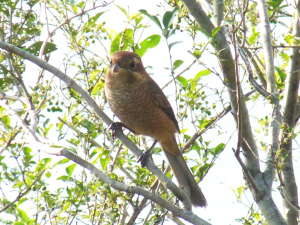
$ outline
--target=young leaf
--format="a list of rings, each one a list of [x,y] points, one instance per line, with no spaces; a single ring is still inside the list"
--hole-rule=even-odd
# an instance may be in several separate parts
[[[215,27],[217,28],[213,29],[212,33],[212,37],[214,37],[222,27],[223,26],[218,26],[220,27]]]
[[[96,26],[95,25],[98,19],[104,12],[99,12],[101,13],[98,13],[94,16],[92,17],[84,24],[83,29],[84,30],[90,27]]]
[[[170,51],[172,47],[177,44],[181,43],[183,41],[176,41],[178,42],[174,42],[170,44],[169,45],[169,46]]]
[[[23,222],[26,222],[27,224],[28,220],[28,214],[27,216],[26,212],[19,208],[17,208],[18,213]]]
[[[180,76],[180,77],[177,78],[177,80],[181,83],[183,87],[187,87],[188,83],[187,79],[185,79],[185,78]]]
[[[147,11],[142,9],[143,10],[139,10],[139,12],[140,12],[147,16],[148,17],[159,26],[159,27],[162,31],[162,27],[160,22],[156,16],[154,16],[150,15]]]
[[[211,71],[207,69],[203,70],[197,73],[194,79],[194,80],[198,81],[201,77],[206,76],[212,73],[211,72]]]
[[[73,164],[69,165],[71,166],[66,167],[66,171],[69,176],[71,176],[77,164],[75,163]]]
[[[161,39],[161,36],[159,35],[154,35],[150,36],[144,40],[140,43],[140,48],[138,49],[136,49],[136,53],[141,57],[145,54],[147,50],[154,47],[158,45]]]
[[[163,24],[166,30],[167,29],[168,29],[171,24],[177,10],[178,12],[179,8],[175,7],[173,11],[169,11],[165,12],[165,13],[163,17]]]
[[[43,41],[38,41],[31,45],[27,48],[24,50],[27,51],[37,56],[38,56],[43,43]],[[43,53],[44,55],[54,51],[58,49],[57,48],[55,44],[49,42],[48,41],[46,45]]]
[[[108,150],[104,150],[106,151],[103,151],[100,157],[100,163],[104,171],[105,169],[106,171],[106,168],[110,160],[109,155],[110,151]]]
[[[278,67],[275,66],[275,69],[278,74],[280,78],[281,83],[283,83],[284,82],[286,78],[286,74]]]
[[[173,70],[175,70],[180,66],[184,63],[183,62],[182,60],[176,60],[173,65]]]
[[[249,38],[250,39],[248,39],[250,44],[254,44],[256,42],[257,38],[260,34],[260,32],[254,32],[256,33],[252,33]]]
[[[125,17],[129,18],[127,13],[125,9],[118,5],[115,5],[127,16]]]

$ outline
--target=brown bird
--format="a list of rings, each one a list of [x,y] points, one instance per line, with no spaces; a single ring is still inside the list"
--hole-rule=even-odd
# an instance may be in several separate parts
[[[119,118],[124,125],[135,133],[148,136],[159,142],[180,185],[188,194],[193,205],[203,207],[208,205],[204,196],[187,165],[177,144],[175,136],[175,132],[180,132],[179,127],[172,108],[168,100],[162,91],[153,79],[149,76],[144,67],[140,58],[135,52],[115,52],[111,57],[110,67],[106,76],[105,83],[105,92],[110,106],[115,115]]]

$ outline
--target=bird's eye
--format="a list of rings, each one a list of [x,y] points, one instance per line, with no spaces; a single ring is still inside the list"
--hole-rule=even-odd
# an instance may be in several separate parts
[[[130,63],[130,67],[131,69],[135,69],[136,67],[136,63],[134,61]]]

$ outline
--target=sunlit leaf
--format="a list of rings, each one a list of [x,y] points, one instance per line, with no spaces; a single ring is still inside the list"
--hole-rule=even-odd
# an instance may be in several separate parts
[[[278,74],[280,78],[281,83],[283,83],[285,81],[286,77],[286,73],[283,72],[280,68],[275,66],[275,69]]]
[[[109,155],[110,151],[108,150],[103,151],[100,155],[100,163],[104,171],[105,169],[106,171],[106,168],[110,160]]]
[[[176,7],[175,7],[173,11],[169,11],[165,12],[164,16],[163,17],[163,24],[165,29],[168,29],[171,24],[176,12],[180,9]]]
[[[185,77],[179,76],[177,79],[183,87],[187,87],[188,83],[187,79],[183,78]]]
[[[181,60],[176,60],[173,64],[173,70],[175,70],[183,64],[183,61]]]
[[[71,166],[66,167],[66,171],[69,176],[71,176],[72,175],[75,168],[77,164],[75,163],[73,164],[69,165]]]
[[[260,32],[254,32],[256,33],[252,33],[249,38],[250,39],[248,39],[250,44],[255,44],[255,43],[257,39],[260,34]]]
[[[44,41],[38,41],[31,45],[27,48],[25,50],[37,56],[39,55],[43,42]],[[44,49],[43,54],[44,55],[52,52],[56,50],[57,50],[57,48],[55,44],[48,42],[47,43]]]
[[[196,81],[198,81],[200,78],[208,75],[211,74],[211,71],[207,69],[206,69],[204,70],[203,70],[197,73],[194,79]]]
[[[140,48],[138,49],[136,49],[136,53],[141,57],[145,54],[147,50],[154,47],[158,45],[161,39],[161,36],[159,35],[151,35],[140,43]]]
[[[212,32],[212,37],[216,37],[215,36],[219,31],[222,27],[223,26],[219,26],[219,27],[214,28]]]
[[[22,221],[27,223],[28,221],[28,217],[26,212],[19,208],[17,208],[18,214],[22,220]]]
[[[128,15],[126,10],[120,6],[118,5],[116,5],[126,16],[128,19]]]
[[[143,10],[139,10],[139,12],[143,13],[145,15],[158,25],[161,30],[162,30],[162,27],[160,22],[156,16],[150,15],[147,11],[142,9]]]

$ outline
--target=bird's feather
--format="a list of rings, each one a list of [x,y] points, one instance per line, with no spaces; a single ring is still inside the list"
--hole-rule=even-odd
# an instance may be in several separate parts
[[[177,120],[176,119],[174,112],[168,100],[158,85],[150,78],[150,79],[147,84],[148,84],[148,87],[157,106],[171,119],[174,124],[177,131],[180,132]]]

